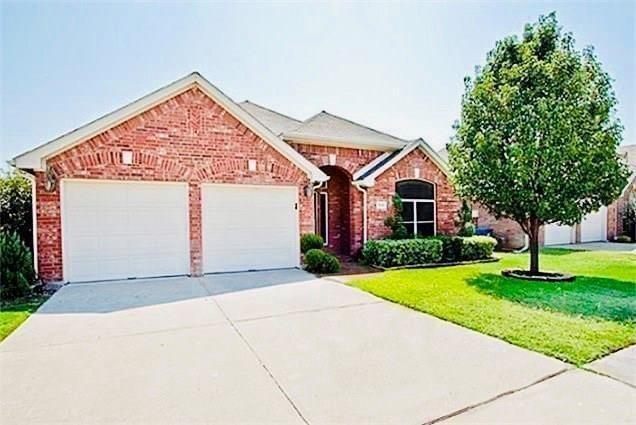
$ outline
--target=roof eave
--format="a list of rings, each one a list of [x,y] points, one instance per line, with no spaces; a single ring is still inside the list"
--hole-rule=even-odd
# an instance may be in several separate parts
[[[329,138],[331,137],[301,135],[293,133],[284,133],[280,136],[286,141],[296,143],[304,144],[328,146],[349,148],[354,149],[361,149],[381,151],[392,151],[403,147],[407,142],[400,144],[399,142],[393,143],[371,143],[364,141],[347,138]]]
[[[49,142],[15,157],[12,162],[17,168],[41,171],[45,169],[47,159],[110,129],[141,113],[151,109],[161,103],[194,87],[201,89],[205,94],[218,103],[227,111],[284,156],[306,173],[311,180],[319,182],[328,180],[328,176],[317,167],[277,136],[273,132],[208,81],[198,72],[194,72],[147,95],[131,103]]]

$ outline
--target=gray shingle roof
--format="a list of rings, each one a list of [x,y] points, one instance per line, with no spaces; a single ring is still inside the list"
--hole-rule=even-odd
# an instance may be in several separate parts
[[[284,132],[283,138],[290,140],[299,139],[309,140],[314,139],[319,140],[340,141],[354,143],[367,146],[390,147],[400,148],[409,142],[408,141],[398,138],[326,112],[322,111],[305,121],[297,128],[291,131]]]
[[[302,121],[293,118],[269,109],[254,103],[246,100],[238,105],[250,114],[277,135],[294,130],[302,124]]]

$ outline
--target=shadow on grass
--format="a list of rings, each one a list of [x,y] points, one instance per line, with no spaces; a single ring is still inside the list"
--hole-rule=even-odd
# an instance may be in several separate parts
[[[586,252],[586,250],[580,250],[582,249],[574,250],[576,249],[558,248],[543,248],[540,252],[541,255],[556,256],[561,256],[573,254],[577,253]]]
[[[636,322],[636,283],[606,278],[583,276],[578,276],[574,282],[554,283],[524,281],[493,274],[480,274],[468,281],[469,285],[477,288],[480,292],[493,296],[529,306],[556,311],[571,315],[577,315],[621,322]]]

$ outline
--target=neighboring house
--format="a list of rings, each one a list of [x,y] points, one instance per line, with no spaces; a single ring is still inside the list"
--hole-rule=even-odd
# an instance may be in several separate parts
[[[623,234],[628,230],[624,228],[624,214],[630,199],[636,198],[636,145],[619,146],[618,151],[632,172],[624,189],[618,199],[608,206],[604,206],[596,212],[586,215],[581,222],[572,226],[550,224],[542,228],[540,234],[541,243],[548,246],[553,245],[613,240],[617,236]],[[496,219],[482,206],[476,206],[473,213],[477,226],[492,229],[494,236],[503,244],[504,248],[515,249],[523,247],[525,243],[525,235],[521,228],[515,221],[508,219]],[[447,162],[448,156],[446,148],[437,152],[443,160]]]
[[[354,255],[367,239],[384,237],[388,231],[382,222],[392,211],[392,198],[397,191],[405,200],[405,220],[410,231],[425,235],[454,232],[459,203],[451,190],[444,161],[422,140],[406,141],[324,112],[302,122],[249,102],[236,103],[195,72],[105,116],[14,158],[14,166],[34,176],[34,236],[38,273],[44,281],[84,281],[294,267],[299,265],[299,235],[313,231],[324,235],[328,249],[343,255]]]

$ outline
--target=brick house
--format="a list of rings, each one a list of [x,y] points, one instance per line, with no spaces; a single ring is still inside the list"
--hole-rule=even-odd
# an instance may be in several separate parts
[[[554,245],[601,241],[612,241],[615,237],[624,234],[628,231],[624,227],[624,215],[630,200],[636,199],[636,145],[619,146],[618,152],[632,172],[627,184],[619,197],[613,203],[585,216],[581,222],[571,226],[552,224],[542,227],[539,236],[541,245]],[[508,219],[496,219],[482,206],[474,206],[473,216],[477,226],[492,229],[493,234],[500,242],[503,248],[512,249],[519,249],[525,246],[526,241],[524,232],[515,221]],[[448,154],[445,148],[437,152],[442,160],[447,161]]]
[[[322,111],[302,122],[250,102],[236,103],[198,73],[193,73],[88,124],[14,158],[13,165],[33,177],[34,247],[38,273],[44,281],[84,281],[294,267],[299,265],[299,234],[310,232],[323,234],[328,249],[345,256],[355,253],[367,239],[381,238],[388,233],[383,221],[392,211],[392,197],[399,192],[405,200],[405,220],[410,232],[426,235],[454,232],[459,202],[452,192],[444,161],[422,140],[406,141]]]

